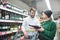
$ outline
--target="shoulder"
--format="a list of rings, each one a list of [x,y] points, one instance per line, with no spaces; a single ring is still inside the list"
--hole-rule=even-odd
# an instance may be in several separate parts
[[[39,21],[38,18],[35,17],[34,19],[37,21]]]
[[[23,19],[25,21],[29,19],[29,17],[27,17]]]
[[[39,22],[38,18],[35,18],[35,22],[38,23],[39,23]]]
[[[52,21],[51,22],[52,24],[56,24],[56,22]]]
[[[56,26],[56,22],[52,21],[51,20],[51,25]]]

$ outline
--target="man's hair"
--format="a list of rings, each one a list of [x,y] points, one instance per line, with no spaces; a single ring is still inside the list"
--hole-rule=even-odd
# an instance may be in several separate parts
[[[32,11],[36,12],[35,8],[32,8],[31,7],[30,12]]]

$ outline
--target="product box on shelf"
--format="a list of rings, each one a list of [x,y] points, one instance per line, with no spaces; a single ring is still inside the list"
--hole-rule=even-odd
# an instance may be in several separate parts
[[[14,13],[10,13],[10,20],[14,20],[15,16],[15,14]]]

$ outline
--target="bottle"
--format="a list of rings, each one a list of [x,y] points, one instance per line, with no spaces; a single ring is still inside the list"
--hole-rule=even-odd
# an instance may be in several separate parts
[[[7,19],[8,20],[10,16],[9,16],[8,12],[5,12],[5,19]]]
[[[0,12],[0,20],[1,18],[1,10]]]
[[[1,0],[0,1],[0,6],[1,4]]]
[[[10,13],[10,20],[15,20],[15,14],[14,13]]]
[[[2,0],[3,7],[6,8],[7,6],[6,7],[7,3],[7,0]]]
[[[7,23],[3,23],[2,30],[2,31],[6,31],[6,27],[5,24]]]
[[[5,19],[5,11],[3,10],[1,11],[2,15],[2,19]]]
[[[6,31],[10,31],[10,28],[9,23],[6,23],[5,28],[6,26]]]

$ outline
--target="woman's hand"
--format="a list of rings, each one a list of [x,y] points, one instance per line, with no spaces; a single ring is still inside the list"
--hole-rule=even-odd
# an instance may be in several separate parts
[[[38,31],[43,32],[44,30],[45,29],[41,27],[40,29],[37,29]]]

